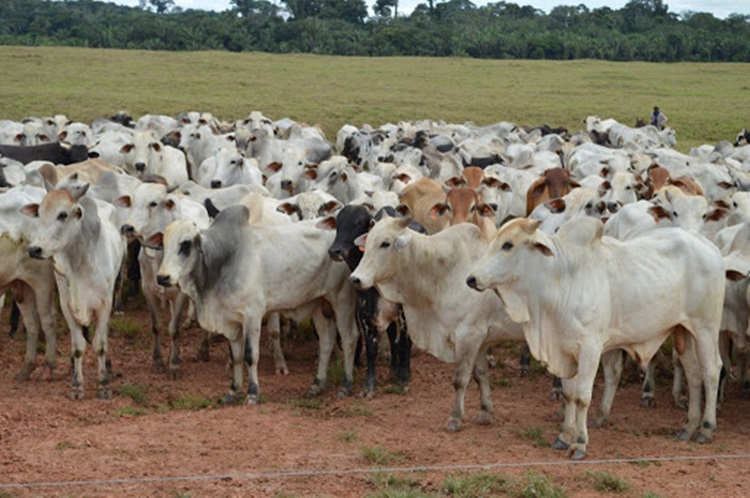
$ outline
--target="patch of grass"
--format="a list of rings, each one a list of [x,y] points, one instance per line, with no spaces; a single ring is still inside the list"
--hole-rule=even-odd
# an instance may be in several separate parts
[[[289,405],[296,408],[311,410],[320,410],[324,407],[323,403],[319,398],[315,398],[301,397],[289,401]]]
[[[218,402],[198,395],[183,395],[171,401],[169,404],[172,409],[181,410],[189,410],[194,411],[217,406]]]
[[[375,473],[370,475],[366,478],[366,482],[377,489],[377,493],[368,496],[372,498],[417,498],[427,497],[431,496],[422,490],[422,485],[419,480],[396,476],[390,473]]]
[[[647,460],[635,460],[630,462],[630,464],[638,467],[642,467],[644,468],[649,466],[651,462]]]
[[[359,439],[358,435],[356,431],[350,430],[346,430],[336,435],[336,441],[343,442],[353,442]]]
[[[515,434],[519,437],[530,440],[535,447],[539,447],[541,448],[550,446],[549,444],[544,438],[544,432],[542,428],[538,426],[534,426],[523,429],[517,428],[513,429],[514,434]]]
[[[484,472],[475,474],[460,476],[448,476],[443,482],[441,486],[441,491],[451,496],[466,497],[493,496],[510,493],[513,487],[513,482],[507,478],[494,474]]]
[[[118,409],[115,413],[115,417],[132,416],[141,416],[146,414],[147,412],[146,408],[139,406],[126,405]]]
[[[148,403],[148,387],[144,385],[126,383],[119,387],[117,390],[120,395],[128,397],[132,399],[136,404],[144,405]]]
[[[611,493],[620,494],[625,492],[631,487],[629,483],[621,478],[607,471],[587,471],[586,476],[591,479],[595,490],[604,493]]]
[[[353,417],[372,416],[372,409],[363,402],[359,402],[354,405],[343,407],[339,410],[337,410],[337,414],[343,417]]]
[[[72,442],[67,440],[62,440],[64,441],[59,441],[55,446],[55,450],[61,450],[74,449],[78,447],[79,446]]]
[[[376,465],[388,465],[400,460],[401,456],[399,452],[389,450],[379,445],[374,447],[365,447],[361,448],[361,455],[370,463]]]
[[[510,379],[503,377],[499,377],[495,378],[490,378],[490,386],[493,388],[508,388],[513,387],[513,383]]]
[[[567,492],[564,488],[554,485],[547,477],[530,472],[527,472],[525,476],[525,483],[517,496],[524,498],[562,498],[567,497]]]
[[[403,386],[396,384],[391,383],[385,386],[383,390],[385,394],[405,395],[408,393],[407,389]]]
[[[133,340],[141,334],[142,326],[133,320],[123,317],[115,317],[110,317],[109,325],[111,333],[119,335],[128,340]]]
[[[344,367],[342,359],[338,359],[330,362],[327,373],[327,384],[337,386],[341,384],[344,378]]]

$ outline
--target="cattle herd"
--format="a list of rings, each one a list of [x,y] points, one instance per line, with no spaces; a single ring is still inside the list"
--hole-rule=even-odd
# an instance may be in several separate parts
[[[743,394],[750,393],[747,375],[750,248],[750,149],[745,129],[735,139],[694,148],[687,154],[675,150],[675,130],[628,126],[589,115],[578,131],[549,127],[523,128],[507,121],[485,126],[428,121],[341,128],[332,142],[318,128],[287,119],[273,120],[256,111],[236,122],[220,121],[208,113],[188,112],[177,117],[146,115],[134,120],[124,112],[86,124],[60,116],[0,122],[0,293],[19,311],[27,336],[26,357],[16,380],[28,380],[35,366],[40,328],[46,338],[45,369],[55,369],[57,300],[71,334],[72,399],[84,397],[83,357],[88,342],[97,356],[98,398],[112,397],[108,342],[109,315],[120,308],[123,288],[140,286],[151,316],[153,339],[152,368],[174,379],[179,373],[179,332],[183,311],[196,318],[204,332],[220,334],[229,340],[233,375],[225,401],[259,402],[258,366],[261,330],[271,339],[276,372],[288,374],[280,339],[283,324],[311,318],[319,339],[318,367],[309,394],[324,390],[330,356],[338,341],[343,354],[344,374],[338,395],[351,395],[357,342],[364,342],[367,361],[366,396],[376,392],[375,361],[381,337],[390,341],[392,375],[401,385],[409,386],[411,344],[454,366],[455,401],[445,429],[457,431],[463,422],[465,392],[472,377],[481,393],[480,423],[489,421],[493,410],[488,373],[491,345],[500,341],[525,341],[531,354],[561,381],[565,423],[553,445],[577,460],[586,456],[587,426],[607,419],[627,354],[646,372],[641,403],[653,403],[653,356],[668,338],[673,350],[675,401],[688,408],[687,422],[677,435],[683,440],[711,441],[727,374],[734,371]],[[605,381],[601,407],[588,418],[594,379],[601,363]],[[164,361],[159,335],[164,327],[160,308],[168,303],[170,349]]]

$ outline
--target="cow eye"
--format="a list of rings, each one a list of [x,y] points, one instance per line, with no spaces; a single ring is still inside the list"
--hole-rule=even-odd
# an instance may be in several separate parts
[[[585,209],[591,209],[593,206],[594,205],[590,202],[586,204]]]
[[[391,243],[386,241],[384,242],[382,242],[380,247],[382,248],[386,248],[390,247]]]
[[[156,201],[152,201],[149,205],[149,207],[157,207],[157,203]]]
[[[631,190],[632,188],[632,186],[628,185],[627,187],[626,185],[626,190]]]
[[[66,220],[68,216],[68,213],[66,212],[62,212],[58,215],[57,219],[58,221],[62,221],[61,222]]]
[[[508,241],[503,244],[502,249],[503,251],[507,251],[511,250],[514,246],[512,242]]]
[[[179,246],[178,254],[188,256],[190,253],[192,240],[185,240],[180,243],[180,248]]]

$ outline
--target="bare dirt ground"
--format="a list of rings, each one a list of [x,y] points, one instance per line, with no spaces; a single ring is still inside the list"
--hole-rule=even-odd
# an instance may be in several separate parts
[[[720,414],[715,440],[705,446],[675,440],[686,413],[672,405],[668,378],[658,383],[656,409],[641,408],[637,382],[621,385],[608,427],[591,430],[588,457],[582,464],[571,464],[562,453],[548,447],[559,431],[558,402],[549,401],[550,377],[541,371],[524,378],[518,375],[518,345],[496,347],[499,365],[491,371],[495,417],[490,425],[479,426],[472,420],[479,412],[479,393],[473,385],[467,396],[467,419],[460,433],[445,433],[443,428],[453,401],[452,368],[423,353],[413,354],[411,390],[405,395],[387,387],[388,366],[380,364],[377,397],[368,401],[356,396],[338,401],[332,383],[318,399],[304,396],[314,374],[318,341],[297,337],[283,341],[290,376],[276,376],[269,350],[264,349],[259,367],[263,404],[254,407],[213,405],[229,387],[226,343],[213,341],[209,363],[195,362],[199,329],[188,329],[182,339],[183,376],[175,382],[150,371],[150,335],[145,312],[133,309],[113,321],[110,350],[115,377],[111,402],[96,399],[96,370],[91,348],[86,351],[86,399],[70,401],[68,368],[69,334],[60,326],[58,368],[53,380],[42,380],[37,371],[29,382],[13,381],[23,361],[24,339],[9,339],[7,306],[0,322],[0,497],[15,496],[332,496],[553,496],[564,489],[568,496],[594,496],[626,486],[622,496],[708,496],[715,497],[748,496],[747,468],[750,460],[750,430],[745,419],[750,402],[740,398],[735,384]],[[601,385],[598,381],[593,404],[598,404]],[[360,370],[355,380],[359,390],[364,376]]]

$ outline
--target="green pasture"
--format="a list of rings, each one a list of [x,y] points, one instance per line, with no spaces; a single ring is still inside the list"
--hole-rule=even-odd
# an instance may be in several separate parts
[[[677,131],[679,150],[724,139],[732,140],[743,126],[750,126],[750,64],[710,63],[657,64],[636,62],[622,63],[587,60],[566,61],[480,60],[465,58],[377,58],[251,53],[126,51],[98,49],[0,46],[0,120],[65,113],[71,119],[88,122],[124,109],[135,117],[148,113],[174,115],[190,110],[209,111],[219,118],[231,120],[245,117],[255,109],[274,119],[286,117],[310,124],[320,123],[330,140],[343,124],[378,126],[391,121],[427,119],[458,123],[469,121],[482,125],[507,120],[523,125],[562,125],[578,131],[585,116],[595,114],[632,125],[637,117],[646,117],[654,105],[659,105]]]

